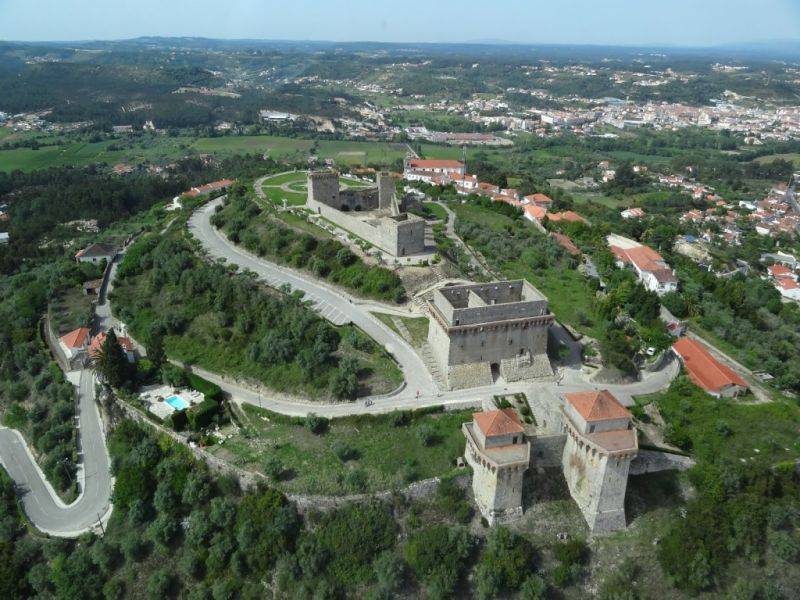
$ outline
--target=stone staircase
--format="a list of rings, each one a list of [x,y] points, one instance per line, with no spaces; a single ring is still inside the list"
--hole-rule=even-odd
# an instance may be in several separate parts
[[[429,344],[426,341],[421,348],[420,351],[422,358],[429,372],[436,383],[443,389],[447,389],[447,385],[444,374],[441,369],[437,361]]]

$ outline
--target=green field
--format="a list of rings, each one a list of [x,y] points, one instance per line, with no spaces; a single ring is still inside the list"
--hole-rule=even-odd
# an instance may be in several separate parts
[[[761,164],[768,163],[780,159],[789,161],[793,162],[796,168],[800,167],[800,153],[790,153],[788,154],[776,154],[764,156],[757,158],[756,161]]]
[[[305,427],[302,420],[283,416],[245,404],[242,408],[242,430],[222,445],[212,447],[214,453],[238,466],[262,471],[267,457],[277,457],[283,472],[277,483],[287,491],[316,494],[341,494],[377,491],[401,487],[415,481],[449,473],[455,468],[455,459],[463,453],[464,443],[460,425],[470,419],[471,411],[448,412],[439,414],[405,413],[405,419],[398,419],[397,414],[340,418],[331,421],[325,433],[315,434]]]
[[[397,319],[403,323],[411,337],[409,341],[413,346],[418,348],[422,346],[427,339],[429,324],[428,319],[423,317],[410,317],[396,316],[384,313],[377,312],[373,312],[374,315],[394,331],[402,336],[402,334],[393,319]]]
[[[447,213],[445,209],[440,205],[434,202],[424,202],[423,205],[432,213],[435,218],[445,221],[447,220]]]

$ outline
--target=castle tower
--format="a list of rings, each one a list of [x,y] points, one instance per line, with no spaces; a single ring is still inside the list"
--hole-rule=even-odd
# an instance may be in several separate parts
[[[629,467],[638,450],[637,434],[631,423],[631,414],[608,390],[565,394],[563,407],[564,425],[567,435],[562,462],[563,470],[571,495],[581,510],[592,532],[601,533],[626,529],[626,520],[624,506]]]
[[[379,209],[387,210],[391,210],[393,215],[399,214],[399,208],[395,199],[396,191],[394,180],[389,173],[384,171],[377,174],[377,182],[379,198]]]
[[[513,409],[508,408],[488,412],[474,413],[472,422],[464,423],[461,428],[467,440],[465,454],[466,460],[473,470],[473,490],[476,503],[481,513],[491,525],[516,519],[522,516],[522,496],[523,476],[529,465],[530,459],[530,445],[525,436],[523,427]]]
[[[506,382],[552,376],[552,371],[547,355],[547,335],[555,316],[549,311],[547,298],[526,280],[515,280],[444,287],[434,290],[432,302],[427,305],[431,316],[428,337],[428,343],[450,389],[490,385],[501,375]]]
[[[308,195],[307,200],[309,205],[315,201],[338,209],[340,208],[339,187],[339,174],[335,171],[313,171],[308,173],[307,182]]]

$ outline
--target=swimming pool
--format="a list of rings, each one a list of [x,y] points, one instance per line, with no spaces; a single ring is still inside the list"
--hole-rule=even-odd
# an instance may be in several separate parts
[[[178,410],[183,410],[189,408],[189,404],[179,396],[173,395],[165,399],[165,402],[170,405],[173,409]]]

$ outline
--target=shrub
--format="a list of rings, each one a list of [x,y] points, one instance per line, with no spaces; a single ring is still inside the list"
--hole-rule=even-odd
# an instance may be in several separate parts
[[[275,481],[279,481],[283,472],[283,466],[279,458],[274,455],[270,455],[262,462],[262,468],[266,476]]]
[[[452,594],[465,566],[474,542],[468,531],[462,527],[451,528],[441,525],[437,525],[413,532],[410,536],[404,550],[406,560],[419,580],[424,583],[429,594],[436,597],[444,597]]]
[[[417,436],[420,442],[425,446],[432,446],[439,442],[439,437],[435,428],[430,423],[422,423],[417,430]]]
[[[194,431],[199,431],[209,426],[220,412],[221,406],[214,400],[206,398],[203,402],[187,410],[188,423],[190,428]]]
[[[327,418],[319,416],[313,413],[308,413],[304,420],[304,426],[313,433],[319,435],[324,433],[328,430],[329,422]]]
[[[359,451],[352,447],[342,440],[336,440],[332,445],[331,449],[338,458],[343,462],[357,459],[359,455]]]

